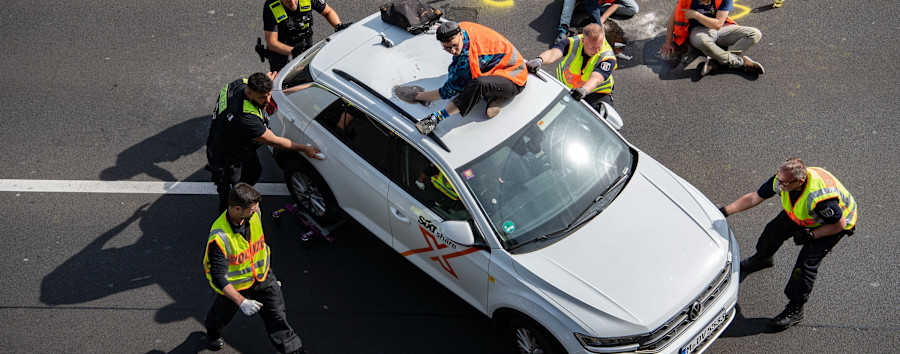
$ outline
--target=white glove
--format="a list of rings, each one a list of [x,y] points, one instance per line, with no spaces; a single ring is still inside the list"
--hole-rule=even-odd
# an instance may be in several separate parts
[[[240,308],[243,313],[248,316],[252,315],[259,311],[263,305],[263,304],[257,301],[249,299],[244,299],[242,303],[240,304]]]
[[[425,190],[425,186],[423,182],[416,180],[415,183],[417,187],[421,190]]]

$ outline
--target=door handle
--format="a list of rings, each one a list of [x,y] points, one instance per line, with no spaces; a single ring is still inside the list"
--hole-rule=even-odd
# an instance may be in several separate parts
[[[411,223],[410,219],[407,217],[405,215],[402,211],[393,207],[389,208],[395,218],[404,223],[409,224]]]

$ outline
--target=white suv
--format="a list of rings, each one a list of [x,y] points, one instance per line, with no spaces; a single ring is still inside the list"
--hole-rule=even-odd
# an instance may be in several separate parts
[[[276,79],[273,97],[279,108],[269,125],[276,134],[317,146],[327,158],[313,161],[292,152],[273,151],[295,200],[322,222],[349,215],[388,245],[461,298],[497,322],[505,342],[523,352],[613,353],[702,352],[732,321],[738,292],[738,246],[725,220],[714,205],[694,187],[624,140],[617,132],[623,122],[611,107],[599,114],[582,102],[571,99],[565,87],[545,72],[530,76],[524,91],[507,102],[498,116],[488,120],[479,106],[466,117],[450,116],[427,137],[416,130],[413,122],[446,105],[446,101],[432,103],[430,107],[402,102],[391,93],[396,85],[418,85],[430,90],[443,85],[451,57],[430,34],[415,35],[386,23],[376,13],[321,42],[290,63]],[[444,176],[453,186],[441,192],[430,179]],[[287,89],[308,83],[313,86],[296,92]]]

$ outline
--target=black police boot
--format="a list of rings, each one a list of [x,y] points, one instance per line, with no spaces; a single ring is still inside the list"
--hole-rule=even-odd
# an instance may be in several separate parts
[[[215,336],[217,337],[210,336],[209,339],[209,350],[213,351],[217,351],[223,349],[224,347],[224,341],[221,336]]]
[[[803,304],[789,303],[784,310],[777,316],[772,319],[772,325],[781,330],[787,329],[789,327],[800,323],[804,319]]]
[[[772,267],[774,264],[773,258],[766,258],[764,259],[757,254],[753,255],[741,261],[740,266],[741,267],[740,272],[747,274],[752,273],[760,270]]]

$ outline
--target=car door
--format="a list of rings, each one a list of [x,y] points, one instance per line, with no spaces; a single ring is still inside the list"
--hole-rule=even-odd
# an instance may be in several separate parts
[[[392,240],[389,222],[386,211],[389,180],[386,175],[388,167],[388,151],[392,137],[391,131],[351,104],[341,99],[337,98],[326,107],[306,129],[309,136],[326,155],[326,160],[317,163],[317,167],[330,186],[341,208],[362,225],[390,246]]]
[[[486,308],[488,285],[488,266],[491,254],[487,246],[468,247],[454,243],[444,236],[440,227],[441,222],[445,220],[471,220],[470,215],[462,203],[449,197],[438,188],[434,187],[430,174],[422,171],[440,171],[424,155],[400,138],[395,138],[394,163],[388,195],[388,205],[391,230],[394,238],[393,247],[400,254],[476,308],[484,312]],[[476,237],[483,246],[483,240],[476,230]],[[421,180],[421,184],[415,183]]]

